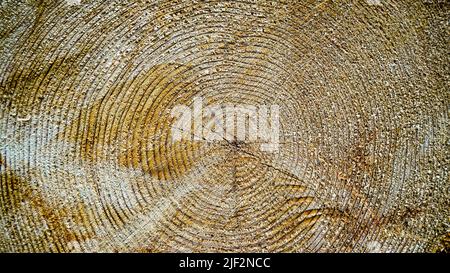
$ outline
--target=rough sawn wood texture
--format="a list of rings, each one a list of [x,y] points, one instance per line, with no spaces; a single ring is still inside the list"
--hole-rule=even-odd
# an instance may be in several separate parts
[[[448,250],[449,218],[449,5],[448,1],[401,0],[335,1],[80,1],[27,1],[1,0],[0,6],[0,252],[166,252],[183,251],[204,252],[432,252]],[[175,105],[191,103],[199,95],[214,104],[280,105],[280,148],[276,153],[262,152],[255,143],[207,142],[187,140],[171,142],[171,110]]]

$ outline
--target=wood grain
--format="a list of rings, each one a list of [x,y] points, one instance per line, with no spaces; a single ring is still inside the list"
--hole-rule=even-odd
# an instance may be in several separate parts
[[[46,1],[3,0],[0,7],[0,252],[409,252],[448,251],[449,217],[449,87],[448,38],[449,6],[447,1],[164,1]],[[210,143],[188,139],[172,143],[170,129],[173,123],[170,112],[177,104],[190,105],[200,95],[210,104],[280,105],[280,147],[277,153],[260,151],[258,143],[221,141]]]

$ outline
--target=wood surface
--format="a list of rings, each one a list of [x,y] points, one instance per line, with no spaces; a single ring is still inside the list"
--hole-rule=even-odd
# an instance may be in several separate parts
[[[416,0],[322,1],[29,1],[1,0],[0,6],[0,252],[381,252],[439,252],[449,250],[449,44],[449,2]],[[212,104],[280,105],[280,143],[278,152],[261,152],[258,143],[218,141],[213,143],[191,140],[171,141],[172,109],[177,105],[190,105],[194,97],[201,96]]]

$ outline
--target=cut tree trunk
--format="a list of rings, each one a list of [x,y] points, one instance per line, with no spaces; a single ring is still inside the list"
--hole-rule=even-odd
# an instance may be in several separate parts
[[[0,10],[0,252],[166,252],[432,252],[449,250],[449,138],[448,39],[449,3],[444,1],[253,1],[45,1],[1,1]],[[240,139],[237,130],[250,128],[251,119],[233,122],[235,133],[228,127],[217,139],[211,140],[191,126],[185,127],[183,138],[174,141],[175,107],[184,106],[182,114],[190,114],[196,99],[202,99],[204,108],[215,106],[217,112],[192,117],[201,123],[221,120],[219,113],[226,107],[279,107],[279,128],[264,137],[277,136],[276,149],[263,150],[264,136],[260,133]]]

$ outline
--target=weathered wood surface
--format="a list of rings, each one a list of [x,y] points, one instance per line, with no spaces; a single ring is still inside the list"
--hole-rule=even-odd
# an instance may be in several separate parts
[[[3,0],[0,7],[0,252],[134,251],[141,252],[178,251],[210,251],[405,252],[442,251],[448,243],[449,219],[449,126],[448,1],[80,1],[25,1]],[[282,110],[279,153],[263,153],[251,143],[170,141],[170,110],[174,105],[188,103],[196,95],[217,103],[278,104]]]

